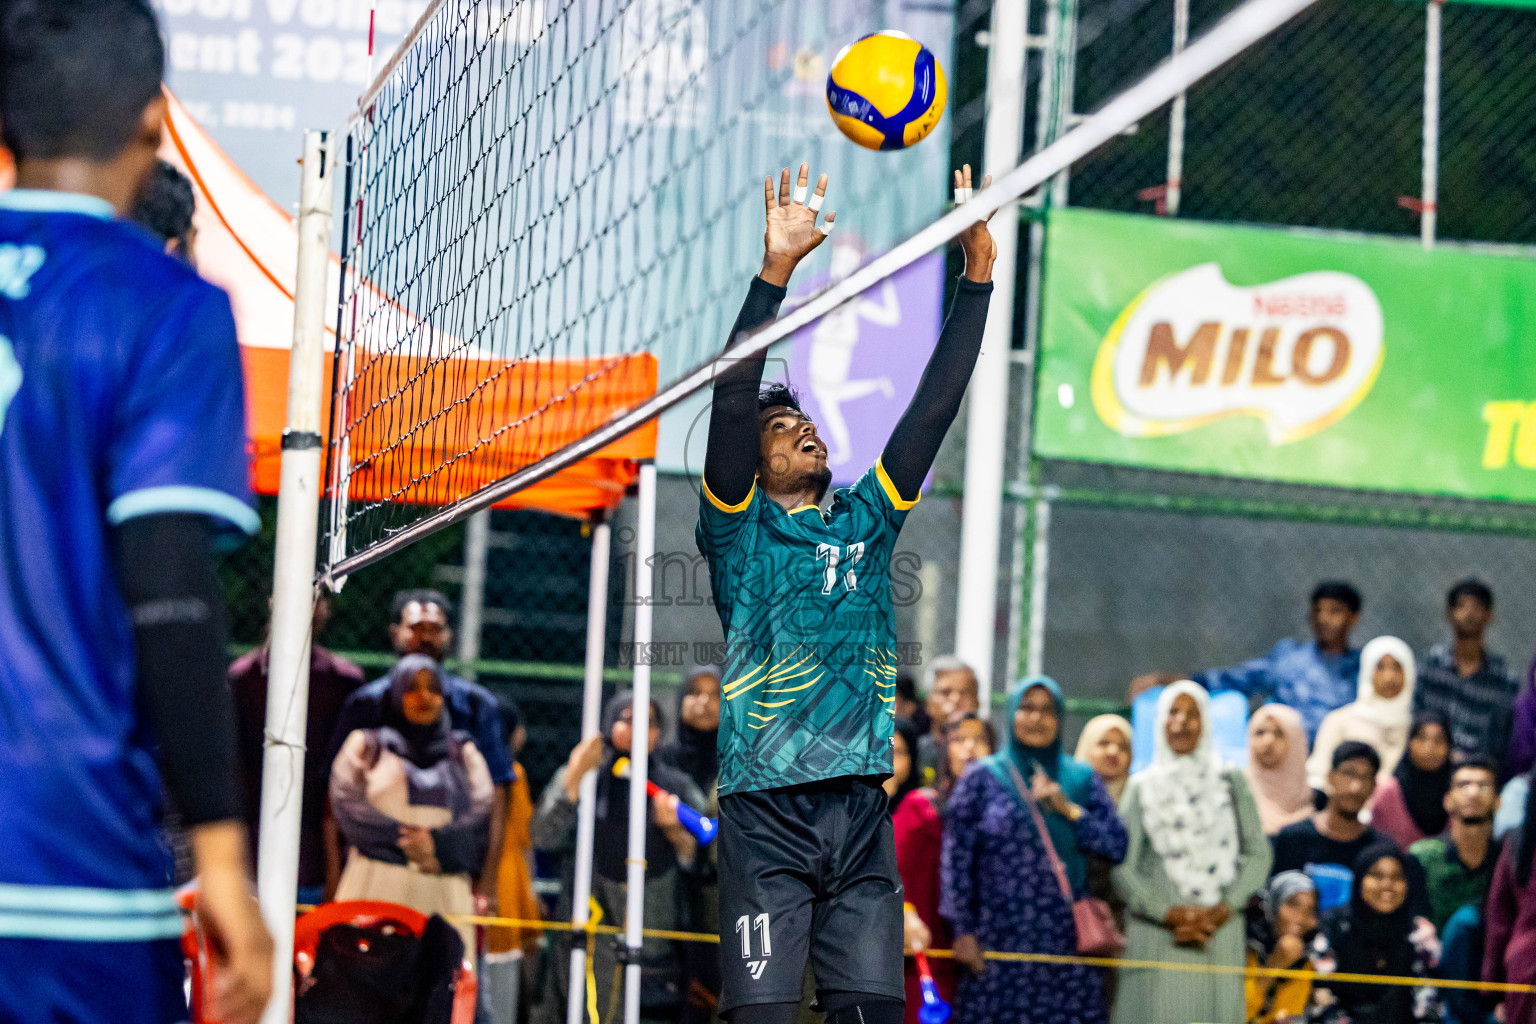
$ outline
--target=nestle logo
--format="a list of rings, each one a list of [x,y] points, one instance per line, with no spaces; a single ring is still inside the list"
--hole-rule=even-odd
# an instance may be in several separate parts
[[[1339,317],[1348,315],[1348,305],[1344,294],[1260,293],[1253,295],[1253,315],[1263,317],[1311,317],[1330,316]]]

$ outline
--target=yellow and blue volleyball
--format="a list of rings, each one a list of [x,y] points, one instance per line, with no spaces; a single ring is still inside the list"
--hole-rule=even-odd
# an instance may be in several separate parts
[[[899,150],[915,144],[929,134],[941,119],[946,101],[946,84],[942,69],[932,52],[910,36],[897,31],[887,30],[868,35],[845,47],[835,58],[827,82],[827,102],[833,121],[846,137],[867,149]]]

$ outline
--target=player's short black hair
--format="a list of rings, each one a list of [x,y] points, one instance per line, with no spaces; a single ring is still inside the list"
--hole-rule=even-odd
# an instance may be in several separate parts
[[[765,386],[759,391],[758,400],[758,408],[760,413],[774,407],[787,407],[798,412],[803,412],[798,393],[792,388],[786,384],[775,382]]]
[[[1493,594],[1490,587],[1482,581],[1475,578],[1467,578],[1456,583],[1450,588],[1447,594],[1446,603],[1448,609],[1454,609],[1460,598],[1464,596],[1473,598],[1483,605],[1486,610],[1492,611],[1494,604]]]
[[[133,137],[146,106],[160,94],[166,55],[156,18],[147,0],[0,0],[0,138],[19,160],[72,157],[103,161],[116,157]]]
[[[451,623],[454,615],[454,607],[450,599],[438,590],[426,588],[412,588],[398,591],[394,594],[391,604],[391,624],[398,624],[407,605],[414,603],[435,605],[443,611],[444,615]]]
[[[1348,761],[1358,759],[1366,760],[1370,764],[1373,774],[1380,772],[1381,760],[1379,752],[1368,743],[1352,740],[1346,740],[1338,745],[1334,750],[1331,761],[1331,766],[1335,771]]]
[[[898,697],[917,704],[918,699],[916,679],[909,673],[899,673],[895,681],[895,692]]]
[[[1356,587],[1347,581],[1322,581],[1314,589],[1310,598],[1310,603],[1315,606],[1318,601],[1325,599],[1335,600],[1343,604],[1353,613],[1359,613],[1363,603],[1360,593]]]
[[[155,167],[146,178],[131,212],[130,219],[148,230],[163,242],[178,241],[183,255],[187,253],[189,236],[192,228],[195,209],[195,199],[192,181],[174,166],[164,160],[158,160]]]

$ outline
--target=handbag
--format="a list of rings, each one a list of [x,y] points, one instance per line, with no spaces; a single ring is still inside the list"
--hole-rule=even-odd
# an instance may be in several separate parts
[[[1008,767],[1014,783],[1031,814],[1037,831],[1050,860],[1064,896],[1071,907],[1077,936],[1076,948],[1080,955],[1099,957],[1117,957],[1126,949],[1127,940],[1116,926],[1110,908],[1103,900],[1090,896],[1074,900],[1064,865],[1055,849],[1044,820],[1032,793],[1026,786],[1016,766],[1010,763]]]

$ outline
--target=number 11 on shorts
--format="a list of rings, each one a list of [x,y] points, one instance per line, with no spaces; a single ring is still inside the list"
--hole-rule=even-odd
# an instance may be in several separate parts
[[[735,929],[740,937],[743,959],[752,959],[752,931],[756,930],[760,937],[761,958],[771,957],[770,915],[766,913],[756,915],[755,922],[750,915],[743,915],[736,920]]]

